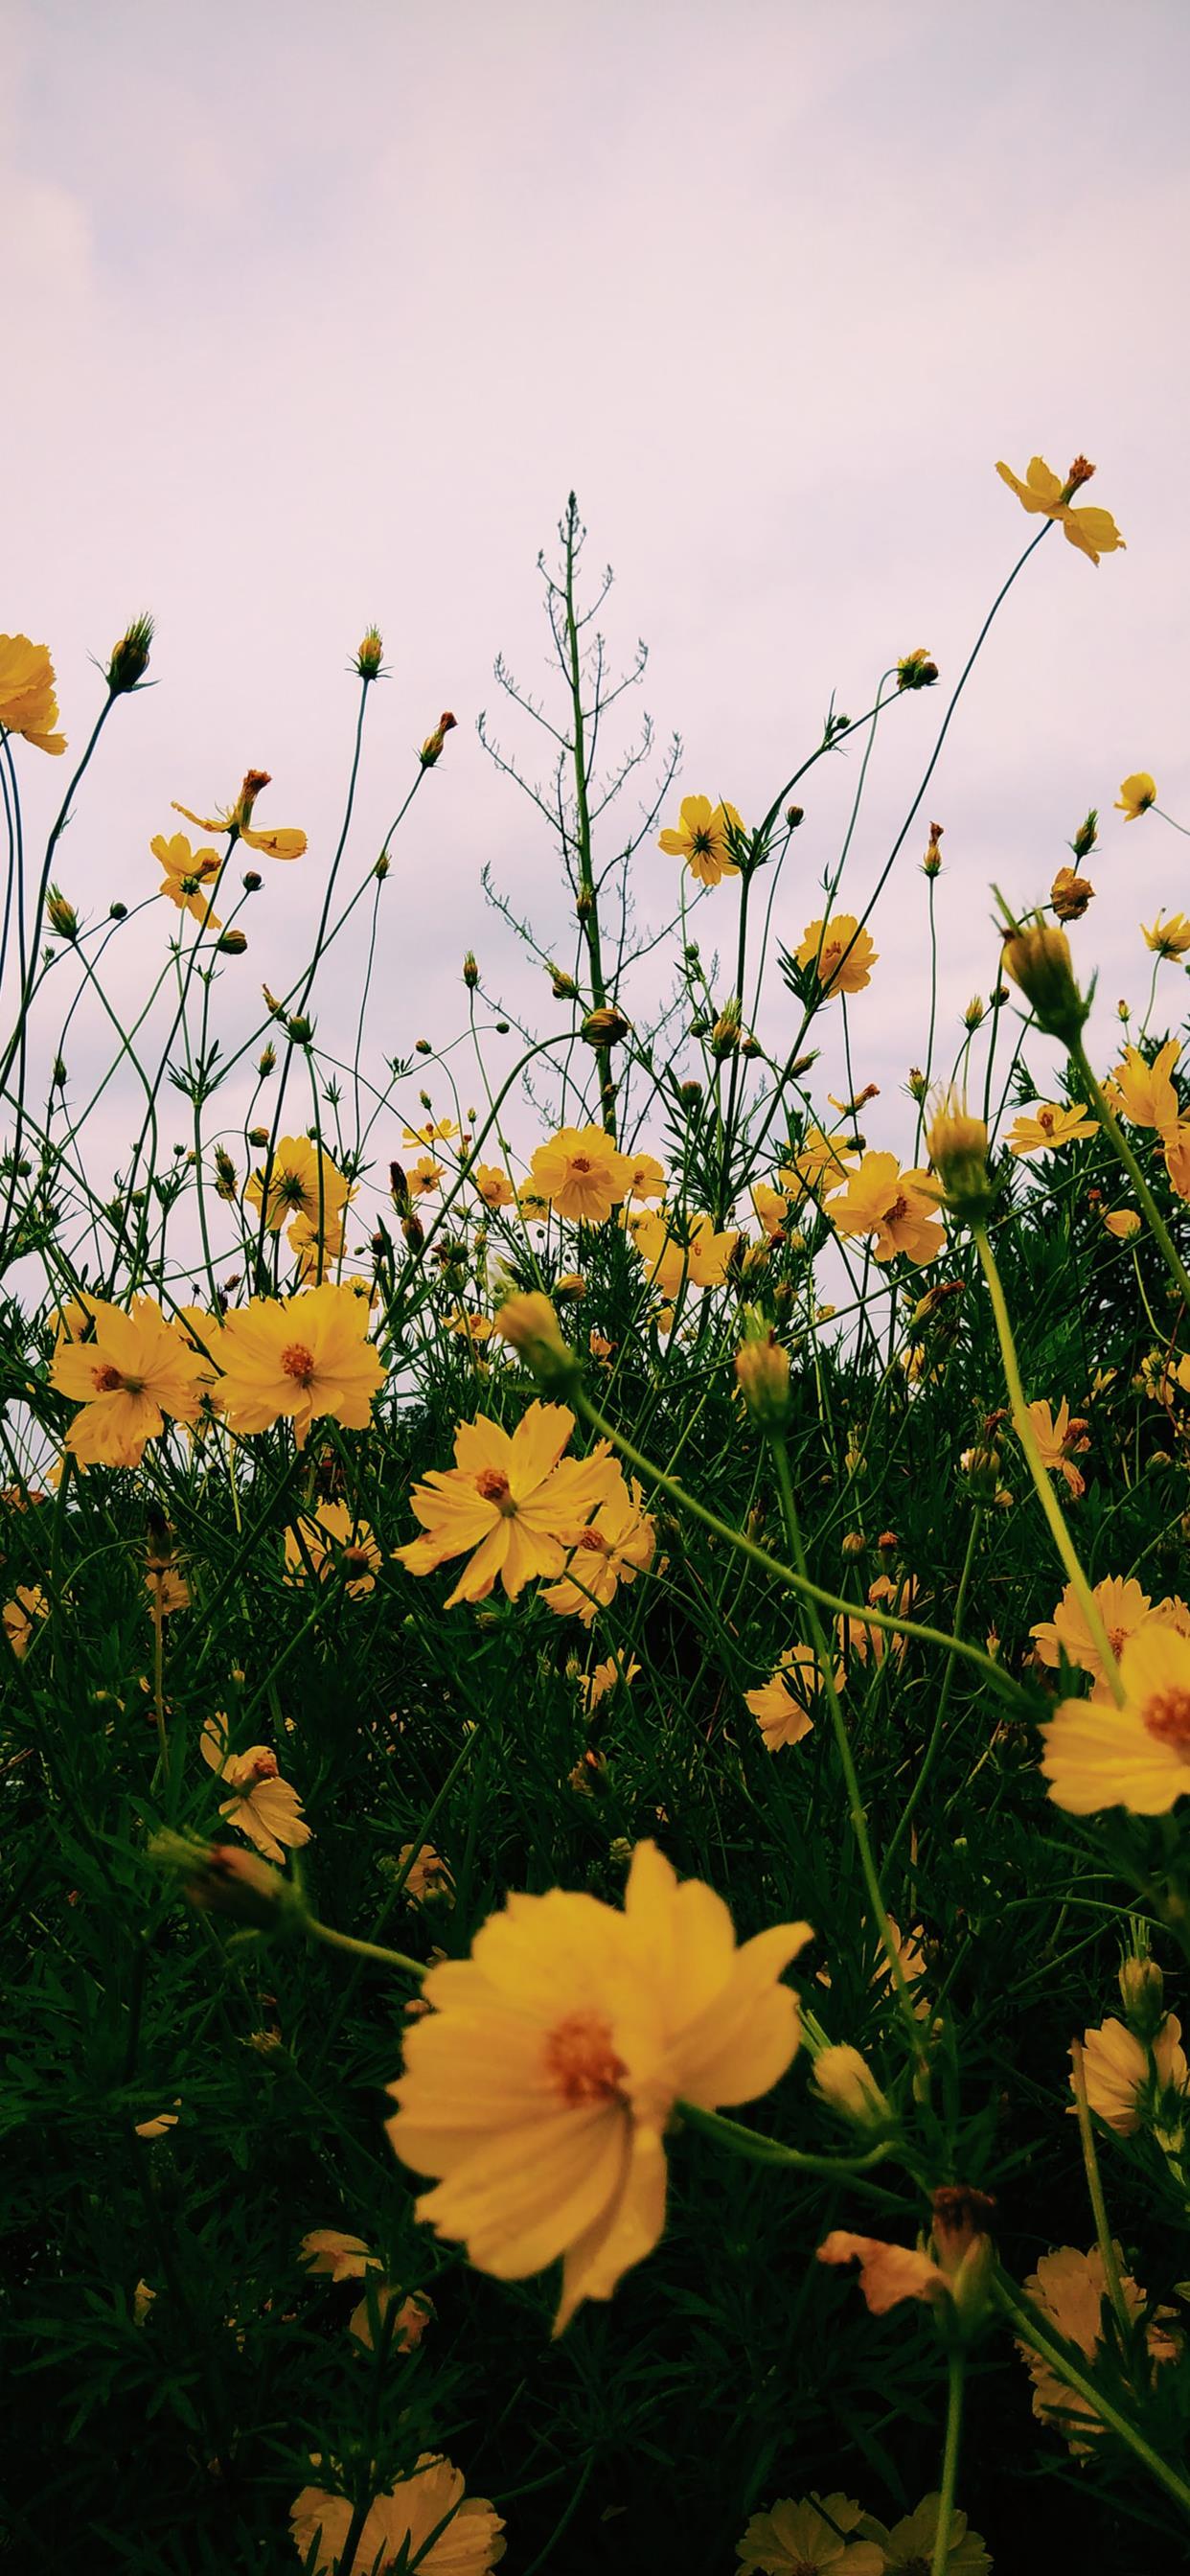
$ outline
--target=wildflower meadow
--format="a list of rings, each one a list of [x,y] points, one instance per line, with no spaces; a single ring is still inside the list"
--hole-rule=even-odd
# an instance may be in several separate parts
[[[53,643],[0,635],[0,768],[7,850],[0,1031],[0,1521],[6,2539],[16,2569],[378,2576],[634,2576],[962,2576],[1096,2565],[1140,2576],[1190,2563],[1190,2071],[1178,2021],[1190,1951],[1190,1509],[1190,1085],[1182,1069],[1190,918],[1146,903],[1128,954],[1096,954],[1093,878],[1184,831],[1148,773],[1087,780],[1065,849],[1007,821],[997,885],[964,889],[985,924],[986,982],[955,1029],[941,1012],[947,746],[980,690],[983,639],[1019,613],[1042,544],[1109,627],[1127,553],[1086,459],[1003,465],[1004,579],[957,671],[864,642],[869,699],[791,747],[774,716],[771,793],[756,813],[658,747],[572,497],[541,565],[549,685],[524,692],[500,662],[501,730],[480,719],[492,806],[517,796],[540,857],[531,919],[489,873],[487,909],[431,934],[459,963],[455,1022],[424,1030],[400,919],[405,855],[473,716],[410,714],[405,759],[374,749],[377,698],[411,690],[368,627],[309,752],[343,766],[337,841],[308,844],[301,775],[268,776],[243,675],[243,781],[210,776],[198,727],[171,811],[109,794],[104,757],[169,659],[146,614],[98,665],[90,702],[59,706]],[[862,1080],[891,908],[920,924],[899,1094]],[[885,743],[910,731],[919,783],[862,901],[853,869]],[[270,922],[284,910],[306,941],[301,974],[270,988]],[[816,824],[816,788],[844,763],[851,811],[838,846]],[[381,847],[355,821],[368,764],[392,767]],[[1091,989],[1105,966],[1123,994],[1114,1044],[1090,1044]],[[90,857],[93,816],[127,851],[117,900]]]

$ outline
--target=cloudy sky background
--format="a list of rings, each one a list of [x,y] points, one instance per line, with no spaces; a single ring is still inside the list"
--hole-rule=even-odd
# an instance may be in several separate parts
[[[541,773],[529,723],[497,702],[493,654],[544,692],[548,643],[535,564],[573,484],[590,528],[590,566],[617,568],[602,625],[619,659],[649,640],[647,681],[623,709],[685,739],[679,784],[758,812],[816,740],[828,699],[858,714],[891,660],[925,643],[944,685],[893,710],[878,745],[846,887],[866,898],[918,785],[952,680],[1032,527],[992,468],[1089,453],[1129,549],[1094,568],[1053,532],[1010,597],[976,669],[916,826],[872,925],[882,963],[852,1018],[855,1079],[881,1083],[869,1140],[905,1142],[904,1072],[924,1046],[924,821],[943,821],[941,1064],[957,1045],[963,1004],[993,979],[989,880],[1025,901],[1043,896],[1086,807],[1102,809],[1096,904],[1074,935],[1080,965],[1101,968],[1100,1057],[1123,992],[1143,1006],[1149,963],[1136,924],[1188,901],[1187,845],[1152,817],[1129,827],[1110,809],[1126,771],[1152,769],[1164,807],[1190,822],[1184,628],[1190,565],[1185,470],[1190,16],[1178,0],[896,8],[853,0],[605,0],[599,10],[560,2],[213,0],[3,0],[0,191],[6,241],[6,558],[2,625],[52,645],[66,733],[79,743],[99,697],[92,664],[141,605],[157,616],[152,689],[119,709],[62,851],[59,880],[87,916],[152,891],[151,836],[171,827],[170,798],[213,812],[252,764],[274,773],[260,819],[305,826],[311,850],[297,868],[269,867],[217,1000],[228,1037],[250,1028],[262,979],[282,989],[304,962],[342,807],[356,703],[345,663],[373,617],[393,676],[373,696],[346,886],[365,874],[441,708],[459,721],[398,842],[382,909],[374,1059],[461,1025],[461,950],[545,1031],[558,1012],[479,891],[483,862],[564,958],[569,932],[545,827],[483,755],[474,720],[486,706],[504,749]],[[857,752],[815,771],[776,926],[795,943],[841,842]],[[177,915],[157,904],[107,952],[117,1001],[142,994]],[[89,1009],[71,1031],[71,1096],[111,1058],[101,1018]],[[643,922],[672,909],[675,864],[644,850],[635,882]],[[48,820],[64,764],[22,756],[33,833]],[[337,959],[321,994],[320,1035],[358,992],[358,950]],[[733,942],[735,892],[724,888],[698,924],[705,950]],[[121,1157],[128,1110],[98,1127],[94,1177]],[[1164,965],[1162,1024],[1182,1017],[1181,969]],[[760,1031],[778,1046],[788,1006],[775,986]]]

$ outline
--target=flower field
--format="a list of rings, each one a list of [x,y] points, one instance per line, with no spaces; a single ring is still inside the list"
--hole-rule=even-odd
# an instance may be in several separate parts
[[[347,750],[337,847],[307,846],[300,781],[249,768],[224,803],[119,813],[137,899],[111,903],[82,856],[113,732],[135,726],[161,657],[147,616],[120,636],[85,707],[59,707],[51,647],[0,636],[0,766],[7,834],[0,1121],[5,2226],[0,2305],[8,2364],[6,2530],[14,2568],[456,2576],[682,2569],[694,2576],[973,2576],[1094,2563],[1149,2576],[1190,2552],[1190,2071],[1177,2018],[1190,1951],[1190,1508],[1190,1080],[1182,1070],[1190,920],[1154,906],[1127,957],[1096,955],[1097,809],[1042,861],[1018,835],[985,902],[989,986],[949,1030],[937,1003],[947,739],[980,687],[983,637],[1018,613],[1031,555],[1061,533],[1101,615],[1123,541],[1082,459],[1003,477],[1006,578],[957,677],[915,648],[775,766],[766,810],[747,816],[633,735],[622,700],[644,670],[604,645],[573,498],[544,573],[553,694],[528,699],[501,670],[527,749],[492,753],[491,797],[528,792],[541,845],[539,921],[489,886],[524,1003],[460,953],[457,1025],[416,1036],[389,978],[405,846],[458,747],[449,711],[406,760],[379,851],[355,822],[379,692],[395,685],[370,627],[342,685]],[[920,983],[895,1003],[915,1058],[896,1097],[859,1078],[890,910],[921,920]],[[852,891],[870,764],[908,726],[921,753],[912,804],[867,894]],[[1140,864],[1176,824],[1145,771],[1123,780],[1103,833]],[[282,991],[268,985],[270,906],[300,917],[306,962]],[[815,830],[817,781],[846,761],[854,800],[841,848]],[[1087,1028],[1097,967],[1125,993],[1106,1051]]]

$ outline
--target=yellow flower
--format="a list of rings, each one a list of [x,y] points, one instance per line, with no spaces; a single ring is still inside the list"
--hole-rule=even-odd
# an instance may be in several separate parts
[[[475,1345],[481,1345],[491,1339],[495,1331],[495,1326],[491,1319],[479,1311],[461,1311],[444,1319],[445,1329]]]
[[[517,1191],[516,1202],[519,1215],[525,1223],[545,1223],[551,1214],[551,1200],[543,1192],[523,1187]]]
[[[1141,925],[1144,938],[1149,949],[1165,959],[1178,959],[1190,952],[1190,920],[1179,911],[1167,920],[1161,912],[1151,927]]]
[[[603,1222],[628,1193],[632,1166],[600,1126],[589,1124],[582,1128],[566,1126],[533,1153],[530,1169],[532,1181],[561,1217],[592,1223]]]
[[[431,1156],[423,1154],[416,1162],[407,1174],[408,1189],[413,1198],[435,1193],[440,1189],[445,1173],[445,1167]]]
[[[1116,801],[1115,810],[1121,810],[1128,820],[1138,819],[1154,805],[1157,792],[1156,784],[1150,773],[1132,773],[1121,783],[1120,796]]]
[[[629,1157],[631,1172],[627,1196],[629,1200],[649,1201],[655,1199],[660,1200],[664,1195],[666,1180],[665,1166],[655,1157],[646,1153]]]
[[[379,2256],[369,2251],[365,2241],[338,2228],[313,2230],[302,2237],[299,2253],[308,2272],[313,2276],[327,2275],[334,2281],[362,2279],[369,2270],[383,2268]]]
[[[852,994],[865,988],[870,980],[870,969],[879,960],[868,933],[861,929],[856,916],[835,914],[828,922],[820,918],[808,924],[796,953],[797,963],[805,969],[814,970],[825,995]]]
[[[640,1671],[640,1664],[633,1658],[623,1665],[612,1655],[591,1669],[590,1673],[577,1675],[580,1695],[585,1709],[589,1714],[620,1682],[629,1687]]]
[[[327,1271],[340,1261],[345,1249],[345,1232],[342,1207],[329,1213],[322,1228],[315,1221],[299,1216],[287,1229],[287,1241],[296,1258],[298,1278],[302,1286],[323,1284]]]
[[[1141,1228],[1141,1218],[1136,1210],[1105,1211],[1103,1220],[1105,1227],[1116,1239],[1127,1242],[1133,1240]]]
[[[218,929],[222,926],[200,890],[218,876],[222,863],[214,849],[192,850],[188,839],[180,833],[167,838],[160,834],[150,842],[150,850],[166,871],[159,891],[169,897],[177,906],[210,929]]]
[[[753,2515],[737,2548],[740,2576],[881,2576],[886,2561],[880,2545],[869,2538],[853,2537],[864,2519],[861,2505],[838,2492],[823,2497],[814,2493],[799,2501],[782,2497],[767,2511]]]
[[[865,2537],[875,2540],[883,2551],[883,2576],[920,2576],[933,2565],[941,2497],[937,2491],[926,2496],[912,2514],[900,2519],[890,2530],[874,2516],[864,2515],[860,2528]],[[956,2507],[952,2512],[944,2564],[945,2576],[989,2576],[993,2563],[978,2533],[969,2525],[966,2515]]]
[[[1089,479],[1094,470],[1083,458],[1077,458],[1064,485],[1039,456],[1030,461],[1026,480],[1023,484],[1002,461],[995,467],[1002,480],[1013,490],[1027,512],[1040,513],[1061,524],[1067,539],[1097,565],[1101,555],[1125,548],[1111,514],[1097,507],[1070,507],[1073,492]]]
[[[516,1193],[507,1175],[501,1168],[478,1163],[473,1174],[475,1186],[484,1203],[492,1210],[500,1210],[515,1203]]]
[[[1181,2025],[1176,2016],[1166,2013],[1148,2048],[1122,2021],[1108,2017],[1100,2028],[1086,2030],[1083,2041],[1085,2085],[1089,2107],[1118,2135],[1134,2135],[1170,2089],[1185,2093],[1190,2083],[1190,2066],[1181,2045]]]
[[[838,1233],[847,1236],[874,1236],[873,1253],[877,1262],[889,1262],[903,1251],[916,1267],[929,1263],[943,1250],[946,1238],[929,1189],[929,1174],[916,1169],[902,1173],[894,1154],[872,1152],[864,1154],[859,1168],[843,1192],[832,1197],[828,1213]]]
[[[384,1559],[369,1524],[356,1518],[345,1503],[330,1501],[302,1513],[300,1528],[288,1527],[285,1539],[285,1582],[299,1585],[306,1580],[308,1567],[320,1581],[332,1573],[344,1575],[346,1594],[355,1598],[373,1591],[376,1574]]]
[[[818,1700],[823,1684],[823,1672],[812,1647],[799,1643],[784,1651],[768,1682],[745,1693],[745,1704],[758,1721],[766,1748],[772,1752],[800,1741],[812,1728],[811,1709]],[[841,1665],[835,1671],[836,1689],[843,1686],[845,1674]]]
[[[49,1372],[55,1389],[83,1407],[67,1433],[66,1446],[82,1464],[138,1465],[147,1441],[161,1434],[166,1414],[187,1423],[196,1419],[208,1367],[150,1298],[139,1297],[127,1312],[98,1299],[91,1304],[94,1338],[58,1340]]]
[[[1066,1585],[1051,1622],[1036,1623],[1030,1630],[1040,1662],[1056,1670],[1064,1652],[1066,1661],[1090,1673],[1096,1681],[1095,1699],[1111,1698],[1100,1652],[1090,1633],[1079,1598],[1072,1584]],[[1152,1602],[1135,1578],[1106,1577],[1092,1591],[1117,1662],[1126,1643],[1154,1618],[1161,1619],[1161,1611],[1154,1612]]]
[[[829,1136],[813,1124],[808,1129],[791,1165],[778,1171],[778,1182],[796,1206],[809,1194],[817,1200],[824,1200],[845,1186],[851,1170],[859,1160],[859,1148],[841,1132]]]
[[[66,750],[65,738],[55,731],[58,721],[54,671],[47,647],[33,644],[25,635],[0,636],[0,729],[7,733],[20,735],[47,754],[60,755]]]
[[[373,2576],[374,2570],[416,2566],[419,2576],[486,2576],[504,2554],[503,2521],[486,2498],[465,2498],[464,2474],[445,2459],[428,2453],[420,2455],[414,2474],[373,2498],[358,2535],[353,2564],[357,2576]],[[339,2566],[355,2514],[351,2499],[312,2485],[301,2490],[290,2510],[291,2531],[303,2570],[312,2568],[314,2576],[332,2576]]]
[[[1125,1704],[1076,1700],[1062,1701],[1052,1722],[1041,1730],[1045,1747],[1041,1766],[1052,1800],[1066,1811],[1084,1816],[1119,1805],[1135,1815],[1169,1814],[1178,1798],[1190,1791],[1190,1639],[1162,1621],[1150,1621],[1125,1644],[1119,1661]]]
[[[773,1241],[780,1239],[788,1212],[787,1202],[783,1194],[763,1183],[757,1183],[752,1187],[751,1196],[754,1209],[767,1237]]]
[[[1070,1416],[1068,1399],[1063,1397],[1055,1418],[1048,1402],[1041,1400],[1030,1403],[1027,1408],[1041,1462],[1049,1471],[1061,1474],[1072,1495],[1079,1497],[1085,1490],[1084,1478],[1072,1463],[1073,1456],[1086,1453],[1090,1446],[1085,1419]]]
[[[456,1429],[453,1469],[431,1472],[413,1491],[409,1500],[425,1534],[395,1552],[397,1560],[421,1577],[464,1553],[470,1560],[444,1606],[488,1598],[498,1576],[508,1597],[517,1597],[527,1582],[539,1576],[558,1577],[589,1513],[613,1491],[619,1472],[602,1441],[587,1459],[561,1457],[574,1429],[575,1416],[564,1406],[533,1402],[512,1435],[484,1415]]]
[[[201,831],[233,833],[245,847],[290,862],[303,854],[307,845],[305,833],[292,827],[261,831],[252,826],[251,818],[257,797],[270,782],[269,773],[250,771],[244,777],[239,797],[232,807],[212,818],[202,818],[172,799],[174,809]]]
[[[654,1521],[644,1512],[641,1486],[634,1477],[630,1489],[615,1461],[608,1463],[609,1490],[587,1525],[580,1529],[562,1579],[544,1590],[541,1598],[557,1615],[577,1617],[586,1627],[592,1624],[597,1609],[611,1603],[619,1583],[632,1584],[638,1571],[648,1570],[656,1545]]]
[[[476,1937],[471,1957],[430,1969],[422,1991],[433,2010],[410,2029],[389,2137],[402,2161],[437,2180],[416,2210],[443,2238],[465,2240],[471,2263],[501,2279],[520,2279],[563,2258],[559,2333],[584,2298],[608,2299],[624,2271],[652,2250],[664,2228],[666,2186],[665,2130],[680,2099],[706,2109],[743,2104],[770,2090],[790,2065],[799,2041],[798,1999],[778,1979],[811,1935],[806,1923],[780,1924],[737,1947],[727,1908],[709,1886],[691,1880],[683,1885],[655,1845],[645,1841],[634,1851],[622,1914],[585,1893],[514,1894]]]
[[[35,1622],[48,1616],[49,1604],[41,1586],[18,1586],[13,1598],[4,1604],[2,1614],[3,1633],[14,1655],[21,1660],[25,1655],[35,1631]]]
[[[390,2348],[404,2355],[416,2349],[434,2315],[432,2303],[421,2292],[406,2296],[399,2284],[382,2281],[371,2285],[354,2309],[349,2320],[349,2331],[367,2351],[374,2350],[373,2319],[378,2329],[384,2325],[389,2309],[398,2301],[402,2302],[388,2337]],[[457,2559],[449,2556],[438,2561],[444,2572],[458,2564]],[[432,2552],[428,2560],[421,2560],[418,2564],[434,2564]]]
[[[676,1298],[684,1282],[696,1290],[723,1285],[738,1238],[738,1231],[716,1232],[712,1217],[699,1213],[685,1222],[686,1240],[659,1214],[641,1212],[631,1220],[630,1230],[651,1282],[667,1300]]]
[[[1179,1117],[1178,1096],[1171,1077],[1181,1053],[1181,1041],[1171,1037],[1159,1051],[1150,1065],[1133,1045],[1126,1046],[1123,1059],[1104,1086],[1113,1107],[1121,1110],[1134,1125],[1156,1128],[1160,1133],[1176,1125]]]
[[[403,1138],[406,1145],[419,1144],[430,1149],[437,1143],[447,1143],[461,1137],[461,1133],[455,1121],[448,1117],[437,1121],[430,1121],[421,1128],[403,1127]]]
[[[134,2133],[147,2141],[152,2141],[166,2134],[174,2126],[178,2125],[178,2113],[176,2108],[172,2111],[163,2112],[134,2125]],[[176,2104],[181,2097],[175,2097]]]
[[[228,1314],[220,1341],[220,1400],[231,1429],[241,1433],[262,1432],[280,1419],[292,1419],[298,1448],[303,1447],[313,1421],[329,1414],[349,1429],[367,1429],[372,1401],[385,1380],[378,1351],[367,1341],[368,1302],[348,1283],[307,1288],[285,1300],[252,1299],[247,1307]]]
[[[264,1167],[252,1173],[243,1192],[248,1205],[263,1213],[266,1230],[276,1233],[291,1219],[302,1219],[313,1230],[338,1227],[352,1191],[332,1159],[307,1136],[279,1138],[273,1151],[266,1194]]]
[[[1023,2280],[1023,2290],[1047,2327],[1093,2363],[1102,2346],[1104,2305],[1108,2291],[1102,2251],[1097,2244],[1084,2254],[1068,2246],[1040,2258],[1036,2271]],[[1089,2447],[1085,2435],[1097,2436],[1103,2426],[1090,2400],[1070,2388],[1045,2357],[1023,2343],[1017,2343],[1033,2384],[1033,2413],[1063,2433],[1073,2454],[1084,2455]],[[1122,2249],[1117,2242],[1113,2247],[1124,2304],[1131,2319],[1139,2319],[1147,2305],[1146,2294],[1124,2267]],[[1144,2329],[1150,2362],[1156,2365],[1176,2357],[1179,2346],[1154,2318]]]
[[[842,2230],[832,2231],[817,2249],[817,2259],[831,2267],[859,2262],[859,2286],[871,2314],[882,2315],[908,2299],[936,2305],[951,2301],[960,2314],[977,2312],[985,2306],[988,2276],[995,2258],[986,2225],[995,2205],[985,2195],[965,2186],[943,2186],[932,2193],[933,2223],[929,2240],[915,2248]]]
[[[229,1753],[225,1720],[221,1713],[206,1722],[199,1742],[203,1758],[232,1793],[220,1806],[220,1814],[250,1839],[266,1859],[283,1864],[286,1847],[299,1848],[309,1841],[312,1829],[302,1820],[302,1803],[295,1788],[280,1777],[275,1754],[266,1745],[252,1745],[241,1756]]]
[[[706,796],[690,796],[681,801],[679,829],[665,828],[659,836],[659,846],[666,854],[684,857],[695,880],[707,886],[717,885],[723,877],[739,873],[738,864],[731,855],[731,833],[743,833],[741,818],[733,805],[725,802],[713,807]]]
[[[1079,1102],[1068,1105],[1040,1102],[1032,1112],[1018,1115],[1007,1137],[1008,1149],[1017,1157],[1044,1151],[1055,1151],[1066,1144],[1095,1135],[1097,1123]]]

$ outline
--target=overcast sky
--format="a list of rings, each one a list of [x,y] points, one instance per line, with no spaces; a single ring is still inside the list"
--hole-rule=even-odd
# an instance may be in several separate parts
[[[455,1030],[463,946],[548,1029],[556,1010],[481,899],[482,862],[567,953],[547,834],[476,741],[478,710],[537,775],[537,748],[490,680],[498,647],[532,690],[546,679],[536,559],[575,484],[598,566],[618,574],[601,623],[621,657],[644,635],[652,649],[639,706],[686,744],[677,791],[729,795],[750,818],[815,741],[828,698],[857,714],[891,659],[924,643],[950,683],[1031,528],[993,466],[1089,453],[1129,549],[1094,568],[1053,532],[998,619],[873,930],[882,963],[852,1022],[856,1079],[880,1081],[898,1135],[897,1088],[923,1043],[924,820],[943,820],[943,1031],[993,973],[988,880],[1036,899],[1090,803],[1104,814],[1096,905],[1075,934],[1080,962],[1102,968],[1101,1055],[1117,993],[1143,998],[1148,966],[1136,922],[1189,899],[1185,841],[1110,811],[1125,772],[1151,768],[1164,805],[1190,822],[1185,663],[1189,13],[1180,0],[812,5],[812,0],[500,0],[341,0],[333,10],[306,0],[3,0],[0,180],[5,238],[6,556],[1,625],[51,644],[66,732],[78,743],[98,698],[91,664],[139,607],[155,612],[154,689],[120,708],[58,872],[84,913],[148,892],[171,797],[213,812],[252,764],[275,776],[260,818],[307,828],[310,856],[268,875],[221,991],[230,1024],[302,962],[342,804],[356,700],[344,666],[368,620],[380,623],[392,678],[374,693],[349,883],[362,873],[410,779],[416,746],[446,706],[459,722],[399,841],[383,908],[378,1052]],[[865,897],[912,796],[942,712],[942,689],[893,710],[846,882]],[[816,771],[777,923],[796,942],[840,841],[857,755]],[[116,988],[133,993],[177,917],[159,905],[113,954]],[[641,917],[663,918],[674,864],[646,851],[637,865]],[[63,764],[21,756],[34,820],[47,816]],[[733,891],[702,914],[704,946],[733,939]],[[103,1059],[99,1023],[79,1025],[79,1064]],[[1167,965],[1170,1019],[1182,1015],[1181,970]],[[356,986],[350,959],[322,1005]]]

